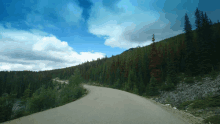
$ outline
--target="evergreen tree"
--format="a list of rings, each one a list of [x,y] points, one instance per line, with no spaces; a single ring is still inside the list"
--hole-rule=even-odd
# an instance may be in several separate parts
[[[156,79],[155,77],[154,79],[153,75],[150,80],[150,82],[148,86],[147,87],[147,94],[151,96],[159,95],[159,90],[158,92],[159,87],[158,89],[158,83]]]
[[[208,17],[207,16],[205,12],[205,16],[202,11],[201,13],[201,21],[202,19],[201,33],[200,31],[201,35],[200,36],[201,38],[198,44],[199,46],[198,57],[199,57],[198,61],[199,61],[198,65],[199,71],[201,75],[208,74],[210,71],[211,73],[212,65],[214,65],[214,54],[216,50],[215,49],[214,43],[212,39],[212,34],[211,25],[209,25]]]
[[[143,78],[142,75],[141,71],[142,73],[141,68],[139,71],[139,76],[140,80],[138,84],[139,84],[139,88],[138,86],[139,91],[139,95],[142,95],[145,91],[145,86],[143,82]]]
[[[212,29],[212,21],[210,19],[209,20],[207,15],[205,12],[205,20],[206,26],[204,28],[205,39],[208,45],[209,45],[208,48],[207,48],[210,55],[211,56],[206,57],[209,58],[211,62],[210,64],[215,65],[217,64],[215,60],[217,48],[216,50],[215,44],[216,45],[214,38],[213,39],[213,35],[214,33]],[[210,66],[211,68],[211,65]]]
[[[200,24],[201,26],[201,17],[200,12],[197,7],[195,14],[196,19],[195,20],[196,29],[197,31],[201,28]],[[198,36],[197,38],[199,38]]]
[[[176,65],[174,63],[175,59],[174,61],[175,58],[171,58],[173,57],[170,55],[174,54],[173,50],[171,50],[168,56],[168,61],[167,59],[168,67],[167,75],[171,78],[172,82],[170,83],[173,83],[175,86],[178,82],[177,77],[177,72],[175,68],[177,68],[173,65]]]
[[[32,91],[30,89],[30,83],[28,87],[23,94],[21,105],[25,105],[26,108],[26,103],[30,98],[32,94],[31,93]]]
[[[210,18],[209,20],[209,25],[213,25],[213,24]]]
[[[145,66],[146,65],[145,69],[144,67],[143,80],[144,86],[146,87],[150,80],[150,72],[148,64],[149,66],[149,58],[146,52],[144,55],[144,62],[143,60]]]
[[[185,60],[186,64],[185,62],[186,66],[185,73],[189,76],[194,76],[196,73],[196,68],[195,68],[197,64],[194,59],[195,59],[195,51],[193,47],[193,37],[191,23],[190,25],[189,19],[186,13],[185,16],[185,23],[184,27],[185,35],[186,51],[186,56]]]
[[[154,76],[158,82],[159,83],[163,82],[162,81],[161,78],[161,74],[162,74],[160,69],[161,63],[161,59],[158,55],[158,52],[155,45],[154,40],[155,42],[154,35],[153,33],[153,37],[152,39],[153,43],[151,47],[152,47],[149,59],[150,59],[149,68],[151,77]]]
[[[134,85],[136,80],[136,76],[132,68],[129,72],[128,77],[128,83],[129,91],[133,91]]]
[[[166,90],[166,91],[174,89],[174,87],[178,82],[176,72],[177,74],[174,64],[174,57],[172,56],[170,56],[174,54],[173,51],[173,49],[172,51],[169,45],[168,48],[169,49],[171,50],[168,51],[167,64],[168,62],[167,67],[167,75],[166,82],[163,86],[162,89]]]

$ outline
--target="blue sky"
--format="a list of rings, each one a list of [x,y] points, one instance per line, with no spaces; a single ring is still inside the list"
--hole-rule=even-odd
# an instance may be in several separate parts
[[[196,8],[206,13],[213,23],[220,19],[219,12],[220,14],[220,0],[133,0],[18,0],[0,0],[0,71],[21,71],[25,70],[38,71],[49,70],[74,66],[82,63],[88,60],[89,61],[95,60],[98,58],[109,57],[120,54],[127,49],[139,46],[146,46],[152,43],[152,36],[154,33],[156,42],[183,33],[184,21],[184,15],[187,13],[193,29],[195,29],[195,19],[194,15]]]

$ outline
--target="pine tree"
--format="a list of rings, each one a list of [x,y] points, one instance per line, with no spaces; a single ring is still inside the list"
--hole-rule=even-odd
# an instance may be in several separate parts
[[[196,29],[197,31],[201,28],[200,24],[201,26],[201,17],[200,12],[197,7],[195,14],[196,19],[195,20]],[[198,38],[199,38],[199,37],[198,36]]]
[[[162,81],[161,78],[161,74],[162,74],[160,69],[161,63],[161,59],[158,55],[158,50],[157,52],[156,46],[154,42],[155,41],[154,37],[154,33],[153,36],[152,40],[153,42],[152,46],[150,55],[149,60],[150,58],[149,68],[151,77],[154,76],[158,82],[159,83],[163,82]]]
[[[140,68],[139,73],[139,79],[140,77],[139,85],[138,90],[139,88],[139,95],[142,95],[145,91],[145,86],[143,82],[143,80],[142,73],[140,72],[142,72]]]
[[[148,95],[152,96],[159,95],[159,93],[158,88],[159,90],[158,86],[158,82],[157,81],[155,77],[154,79],[153,75],[150,80],[150,82],[148,86],[147,87],[147,91]]]
[[[134,85],[136,79],[135,74],[132,68],[129,72],[128,77],[128,83],[129,91],[133,91]]]
[[[196,68],[195,68],[197,64],[195,60],[194,61],[195,57],[195,51],[193,47],[193,37],[191,23],[190,25],[189,19],[186,13],[185,15],[185,23],[184,27],[185,35],[186,51],[186,56],[185,61],[186,67],[185,72],[188,76],[192,76],[196,74]]]
[[[173,49],[172,51],[169,45],[168,48],[169,52],[168,50],[167,65],[167,75],[166,82],[163,86],[162,89],[167,90],[167,91],[170,90],[174,89],[174,85],[178,84],[177,83],[177,77],[176,72],[177,74],[174,64],[174,57],[171,55],[175,54],[173,53]]]
[[[171,51],[168,53],[167,64],[168,62],[168,68],[167,75],[171,78],[172,82],[169,83],[173,83],[175,86],[178,82],[177,77],[177,74],[174,64],[175,59],[174,61],[175,58],[173,56],[173,59],[171,55],[174,54],[173,50],[169,50]]]
[[[200,38],[201,38],[199,42],[198,43],[199,47],[198,56],[199,57],[198,61],[199,61],[198,65],[199,71],[201,75],[208,74],[210,71],[211,73],[212,65],[215,63],[213,62],[215,57],[214,54],[216,50],[215,49],[214,43],[212,39],[212,34],[211,25],[209,25],[208,17],[207,16],[205,12],[205,16],[202,11],[201,13],[201,18],[202,22],[201,27]]]

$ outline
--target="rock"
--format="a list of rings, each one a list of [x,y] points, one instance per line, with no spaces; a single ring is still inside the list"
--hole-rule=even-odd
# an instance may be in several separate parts
[[[196,111],[200,113],[204,111],[203,109],[202,109],[200,110]]]
[[[175,90],[167,92],[168,91],[159,91],[160,93],[160,97],[154,99],[155,101],[160,103],[165,104],[168,97],[169,96],[172,106],[178,106],[182,103],[188,101],[192,101],[196,99],[204,99],[208,96],[215,98],[220,96],[220,75],[218,75],[216,79],[212,81],[209,77],[203,78],[204,79],[200,82],[196,82],[190,85],[183,82],[178,83]],[[191,104],[183,108],[186,110]],[[215,112],[218,113],[219,113],[219,111]],[[201,110],[199,111],[203,111],[205,110]]]
[[[220,109],[216,109],[215,112],[215,114],[220,114]]]

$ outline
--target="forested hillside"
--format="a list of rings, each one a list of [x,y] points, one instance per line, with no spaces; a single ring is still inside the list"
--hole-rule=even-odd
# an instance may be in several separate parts
[[[175,75],[181,73],[185,73],[189,76],[201,75],[210,73],[212,70],[219,71],[219,57],[217,57],[220,52],[219,45],[220,47],[220,22],[214,24],[208,19],[207,15],[197,9],[196,14],[196,22],[197,30],[192,31],[190,23],[187,16],[185,18],[185,28],[184,26],[185,33],[155,43],[155,42],[148,46],[138,48],[134,48],[119,55],[113,56],[110,58],[105,57],[105,58],[95,60],[91,62],[87,62],[74,67],[70,67],[48,71],[37,72],[25,71],[0,72],[0,96],[4,93],[17,93],[16,98],[20,98],[29,85],[32,92],[39,88],[42,84],[49,85],[52,78],[58,77],[61,79],[67,79],[74,74],[74,69],[78,67],[82,76],[85,80],[97,81],[102,84],[117,85],[118,88],[125,87],[130,90],[138,89],[140,94],[145,93],[147,86],[153,85],[150,82],[151,78],[155,77],[157,81],[156,85],[163,86],[165,81],[169,80],[175,85]]]
[[[138,91],[138,94],[148,93],[146,94],[150,95],[154,95],[158,94],[157,89],[169,90],[173,88],[177,82],[177,78],[176,78],[179,73],[184,73],[189,77],[208,74],[212,71],[219,71],[219,57],[217,57],[220,52],[219,45],[220,47],[220,26],[219,22],[214,24],[208,19],[207,15],[197,9],[195,14],[196,16],[196,30],[192,31],[191,24],[188,19],[188,15],[185,15],[185,25],[184,29],[185,33],[156,43],[154,42],[154,38],[152,39],[153,43],[151,45],[139,48],[135,48],[132,50],[122,53],[121,55],[113,56],[105,61],[98,60],[95,62],[85,63],[81,65],[77,66],[79,68],[84,79],[98,82],[101,84],[107,84],[114,87],[119,89],[123,88],[129,91]],[[167,81],[167,84],[164,82]]]
[[[27,97],[31,97],[34,92],[42,86],[53,87],[52,78],[58,77],[61,79],[68,79],[74,74],[74,70],[78,68],[82,77],[87,81],[97,82],[101,84],[106,84],[117,89],[121,89],[141,95],[145,94],[151,96],[157,95],[159,94],[158,90],[173,90],[178,81],[177,74],[184,73],[189,77],[208,74],[213,71],[220,72],[220,66],[218,54],[220,51],[220,22],[213,24],[207,15],[197,9],[195,14],[196,18],[196,30],[192,31],[191,24],[194,22],[189,22],[187,14],[185,16],[185,25],[184,29],[185,33],[174,37],[168,38],[159,42],[155,42],[154,34],[152,39],[153,43],[148,46],[138,48],[134,48],[123,53],[109,58],[98,59],[91,62],[87,62],[73,67],[69,67],[62,69],[58,69],[49,71],[37,72],[25,71],[21,72],[17,71],[7,72],[0,72],[0,96],[4,96],[4,93],[13,94],[15,98]],[[8,107],[10,112],[10,104]]]

